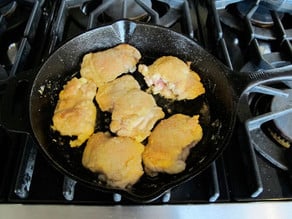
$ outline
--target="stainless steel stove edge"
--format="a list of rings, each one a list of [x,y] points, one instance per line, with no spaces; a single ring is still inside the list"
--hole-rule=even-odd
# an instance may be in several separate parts
[[[97,206],[63,205],[34,205],[12,204],[4,204],[0,205],[0,219],[8,218],[11,219],[18,218],[27,219],[25,218],[33,219],[42,217],[43,219],[58,218],[68,218],[72,219],[79,218],[140,218],[145,219],[157,217],[160,219],[181,219],[198,218],[202,219],[206,218],[229,219],[263,218],[278,219],[278,218],[285,219],[292,218],[292,201],[272,201],[270,202],[255,202],[219,204],[204,204],[192,205],[188,204],[184,205],[170,205],[124,206],[117,205],[115,206]]]

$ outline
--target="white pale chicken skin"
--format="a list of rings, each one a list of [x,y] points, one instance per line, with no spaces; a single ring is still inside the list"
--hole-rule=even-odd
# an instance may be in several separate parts
[[[108,133],[98,132],[90,137],[87,143],[83,154],[82,161],[83,166],[96,173],[100,173],[100,179],[105,181],[110,186],[119,188],[123,189],[132,185],[136,183],[144,173],[142,163],[142,154],[144,150],[144,146],[132,139],[127,137],[113,137]]]
[[[78,138],[70,141],[70,147],[76,147],[82,144],[93,134],[96,120],[96,107],[93,102],[96,92],[97,87],[93,82],[88,80],[84,78],[79,78],[74,77],[64,86],[62,91],[59,94],[59,98],[56,107],[54,111],[52,129],[60,132],[61,135],[66,136],[75,136]]]
[[[128,44],[121,44],[117,46],[106,50],[93,53],[89,53],[84,56],[81,64],[81,68],[80,72],[81,76],[88,79],[93,80],[98,88],[105,83],[113,80],[119,76],[124,73],[133,72],[136,70],[136,65],[140,59],[141,55],[139,51],[134,47]]]
[[[141,90],[137,89],[132,89],[125,94],[116,101],[114,108],[112,112],[112,120],[110,126],[110,130],[115,133],[119,136],[125,136],[130,137],[134,139],[139,142],[141,142],[149,136],[153,127],[158,120],[163,118],[165,115],[162,109],[157,106],[153,96]]]
[[[157,59],[153,64],[148,66],[141,63],[138,67],[138,71],[142,73],[144,77],[146,83],[149,87],[150,91],[154,94],[159,94],[164,97],[168,99],[176,100],[193,99],[206,92],[203,85],[200,81],[199,75],[195,72],[191,70],[189,65],[178,58],[173,56],[164,56]]]
[[[123,96],[128,92],[133,89],[140,89],[140,87],[139,83],[135,80],[133,76],[129,75],[125,75],[105,84],[99,87],[96,96],[96,100],[98,104],[102,111],[105,111],[112,112],[113,109],[116,101]]]
[[[176,114],[166,119],[161,120],[159,124],[155,127],[148,139],[148,142],[142,155],[145,171],[148,175],[153,176],[157,175],[160,172],[171,174],[176,174],[181,172],[185,169],[186,165],[185,161],[189,154],[190,149],[196,145],[202,138],[203,134],[203,131],[199,123],[199,117],[200,116],[196,115],[192,117],[182,114]]]

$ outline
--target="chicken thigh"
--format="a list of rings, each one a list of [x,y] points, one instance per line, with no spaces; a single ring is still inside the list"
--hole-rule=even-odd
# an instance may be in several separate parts
[[[144,76],[145,81],[153,94],[159,94],[164,97],[169,99],[178,100],[189,99],[193,99],[206,92],[203,85],[200,81],[200,78],[198,74],[190,69],[190,66],[178,58],[173,56],[164,56],[157,59],[153,64],[149,66],[142,64],[138,65],[138,69]]]
[[[113,137],[108,133],[98,132],[90,137],[88,141],[83,154],[82,161],[83,166],[94,172],[102,174],[98,177],[102,180],[107,182],[107,184],[113,187],[117,187],[123,189],[136,183],[143,174],[144,173],[142,165],[142,153],[144,149],[143,145],[130,138],[126,137]]]
[[[153,127],[158,120],[164,117],[164,113],[161,108],[157,106],[153,96],[141,90],[133,89],[129,91],[115,102],[115,106],[112,112],[112,120],[110,126],[110,130],[120,136],[127,136],[135,139],[136,141],[141,142],[148,137]]]
[[[107,111],[112,112],[115,102],[129,91],[133,89],[140,89],[139,83],[130,75],[126,75],[105,84],[99,87],[96,96],[96,100],[100,107],[102,111]]]
[[[126,44],[121,44],[113,48],[98,52],[94,53],[89,53],[84,56],[82,61],[81,68],[80,72],[82,77],[93,80],[96,84],[98,88],[105,83],[113,80],[123,73],[132,72],[136,71],[136,65],[140,59],[141,55],[139,51],[134,47],[130,45]]]
[[[95,125],[96,117],[96,108],[93,102],[94,97],[96,93],[96,86],[93,82],[83,78],[78,79],[74,77],[65,85],[63,89],[59,94],[59,99],[56,106],[52,120],[53,120],[52,129],[60,132],[61,135],[68,136],[77,136],[77,139],[70,141],[70,146],[73,147],[79,146],[83,143],[93,134]]]
[[[170,174],[176,174],[184,170],[186,166],[185,160],[186,160],[189,154],[190,149],[193,147],[202,139],[203,133],[202,129],[199,123],[199,117],[198,115],[191,117],[186,115],[180,114],[175,114],[167,119],[161,120],[159,124],[155,127],[148,139],[148,142],[142,155],[146,173],[152,176],[156,176],[158,172],[164,172]]]

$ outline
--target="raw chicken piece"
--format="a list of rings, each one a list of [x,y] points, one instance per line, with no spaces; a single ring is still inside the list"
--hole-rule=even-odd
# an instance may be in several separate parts
[[[94,53],[89,53],[84,56],[83,59],[80,72],[82,77],[93,80],[96,84],[99,87],[105,83],[113,80],[123,73],[132,72],[136,71],[136,65],[140,59],[141,55],[139,51],[131,45],[125,44],[121,44],[113,48],[98,52]]]
[[[150,135],[151,130],[155,124],[158,120],[164,117],[164,113],[161,108],[157,106],[153,96],[141,90],[136,89],[132,89],[123,96],[116,101],[112,114],[112,121],[110,125],[110,130],[115,133],[119,136],[127,136],[135,139],[136,141],[141,142]]]
[[[180,172],[184,170],[186,165],[185,161],[189,153],[190,148],[194,147],[202,138],[203,132],[198,120],[199,116],[198,115],[191,117],[186,115],[180,114],[176,114],[166,119],[161,121],[155,128],[152,132],[148,139],[148,143],[145,148],[143,155],[143,161],[145,168],[145,172],[150,175],[153,176],[157,175],[158,172],[164,172],[170,174],[175,174]]]
[[[144,147],[142,144],[137,142],[130,138],[126,137],[111,137],[109,133],[98,132],[90,137],[88,141],[83,154],[82,161],[83,166],[87,168],[93,172],[101,173],[100,179],[106,181],[108,185],[109,185],[123,189],[136,183],[143,174],[142,159],[142,154]]]
[[[138,70],[144,75],[144,78],[152,93],[155,94],[159,94],[164,97],[169,99],[178,100],[189,99],[193,99],[202,94],[205,93],[205,90],[202,83],[200,82],[200,78],[198,74],[190,69],[190,66],[178,58],[173,56],[163,56],[155,61],[152,65],[148,66],[141,64],[138,66]]]
[[[105,84],[99,87],[96,96],[96,100],[100,107],[102,111],[107,111],[112,112],[113,108],[114,108],[114,104],[118,99],[126,94],[129,90],[134,89],[140,89],[140,87],[138,83],[133,77],[129,75],[125,75],[112,81]]]
[[[70,140],[70,147],[75,147],[79,146],[89,138],[93,134],[95,125],[96,117],[96,108],[93,102],[97,87],[93,82],[83,78],[78,79],[74,77],[65,85],[63,89],[59,94],[59,99],[53,115],[53,130],[59,131],[61,135],[68,136],[77,136],[77,140]]]

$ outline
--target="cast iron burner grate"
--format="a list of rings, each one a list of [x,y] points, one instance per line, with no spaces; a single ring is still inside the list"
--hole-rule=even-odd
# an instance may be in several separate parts
[[[249,119],[247,119],[245,123],[250,140],[252,144],[255,148],[261,154],[272,163],[278,167],[284,170],[288,170],[288,167],[285,155],[286,151],[283,147],[279,147],[279,143],[283,146],[290,147],[289,139],[285,137],[285,131],[280,132],[281,126],[277,123],[284,120],[289,121],[292,117],[292,110],[291,105],[289,105],[291,97],[290,94],[289,89],[285,88],[275,88],[271,86],[269,87],[265,87],[266,91],[256,91],[258,96],[260,94],[257,104],[251,107],[254,112]],[[279,100],[287,102],[287,104],[274,108],[274,102]],[[261,102],[265,99],[265,103]],[[292,75],[290,80],[292,82]],[[256,97],[251,98],[255,99]],[[270,99],[270,102],[267,100]],[[281,125],[285,125],[284,123]]]
[[[108,1],[97,1],[81,0],[77,1],[67,0],[63,0],[60,4],[57,16],[54,23],[54,27],[52,31],[52,39],[51,46],[49,50],[50,54],[58,44],[64,40],[72,37],[87,30],[98,26],[104,24],[112,22],[118,19],[135,19],[129,15],[129,9],[127,7],[128,3],[135,2],[137,8],[143,15],[136,19],[142,18],[141,22],[146,22],[171,28],[179,32],[185,33],[191,37],[194,37],[194,27],[193,23],[195,22],[193,2],[185,0],[152,0],[150,5],[140,0],[116,1],[112,0]],[[120,17],[114,16],[110,16],[108,12],[109,9],[116,4],[115,2],[124,2],[120,8],[123,12]]]
[[[292,68],[291,59],[291,26],[287,19],[292,18],[290,14],[271,10],[267,11],[260,3],[262,1],[229,1],[230,4],[224,5],[225,1],[208,1],[207,6],[212,12],[206,20],[201,19],[199,23],[204,21],[207,25],[215,26],[215,31],[211,33],[207,30],[202,35],[212,35],[213,39],[204,37],[204,42],[207,48],[231,68],[236,71],[245,72],[252,77],[252,72],[275,70],[282,71]],[[241,107],[238,116],[245,128],[237,128],[244,130],[239,131],[241,135],[247,134],[248,141],[242,139],[243,144],[240,148],[240,151],[247,151],[252,156],[245,158],[249,161],[244,162],[244,168],[248,169],[246,174],[247,180],[253,189],[247,192],[252,198],[265,197],[268,192],[271,188],[265,188],[267,181],[264,176],[270,171],[265,172],[264,162],[257,155],[255,151],[259,152],[265,159],[275,165],[269,168],[275,167],[288,178],[289,174],[284,170],[288,170],[288,165],[286,151],[283,147],[279,147],[279,142],[276,141],[275,136],[280,136],[276,134],[275,122],[283,118],[290,119],[292,110],[291,105],[286,105],[282,110],[271,110],[267,102],[267,98],[271,101],[278,98],[285,99],[290,102],[290,93],[286,89],[291,89],[292,74],[290,79],[283,81],[277,81],[271,84],[259,84],[247,90],[240,104]],[[257,11],[265,11],[265,15],[269,17],[269,25],[266,25],[266,20],[262,21],[261,26],[252,19],[256,14]],[[264,104],[266,110],[261,110]],[[280,83],[283,87],[277,87]],[[242,13],[237,13],[239,9]],[[211,43],[211,39],[216,43]],[[253,174],[249,174],[251,169]],[[278,186],[274,186],[276,191]],[[240,191],[238,196],[241,196]]]
[[[285,66],[291,66],[291,42],[292,36],[290,19],[292,15],[288,13],[279,12],[271,10],[266,10],[261,4],[257,4],[258,1],[233,1],[238,3],[230,4],[224,7],[217,8],[219,3],[226,1],[221,1],[209,1],[208,7],[214,12],[214,18],[208,17],[206,21],[201,20],[214,28],[210,29],[206,29],[202,39],[206,48],[216,55],[232,69],[237,71],[248,72],[278,68]],[[264,10],[266,15],[269,19],[270,25],[257,25],[252,20],[253,16],[260,10]],[[244,9],[239,13],[238,9],[243,7]]]

